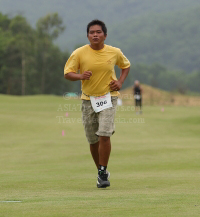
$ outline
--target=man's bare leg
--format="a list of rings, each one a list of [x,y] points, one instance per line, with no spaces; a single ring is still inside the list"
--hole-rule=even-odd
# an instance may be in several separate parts
[[[99,164],[99,142],[98,142],[94,144],[90,144],[90,148],[91,154],[95,163],[95,164],[98,170]]]
[[[106,172],[107,167],[111,150],[111,148],[110,137],[99,136],[99,166],[98,170],[97,187],[100,188],[105,188],[110,186],[110,181],[108,180],[109,178],[109,173]]]
[[[104,166],[106,166],[107,168],[108,163],[111,150],[111,146],[110,137],[100,136],[99,139],[99,165]]]
[[[98,142],[94,144],[90,144],[90,148],[91,154],[95,163],[95,164],[98,170],[99,165],[106,166],[107,166],[111,150],[111,146],[110,137],[107,137],[101,136],[98,138],[100,138],[99,142]]]

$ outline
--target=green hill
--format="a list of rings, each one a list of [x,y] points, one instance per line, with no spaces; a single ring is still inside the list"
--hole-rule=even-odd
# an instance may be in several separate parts
[[[199,47],[200,43],[200,28],[199,24],[200,16],[200,7],[189,9],[182,11],[167,13],[161,15],[155,14],[136,19],[132,18],[121,24],[113,26],[110,34],[115,36],[112,41],[116,46],[120,46],[125,54],[130,57],[132,63],[143,62],[141,63],[151,64],[155,62],[159,63],[171,69],[181,69],[187,72],[200,69],[200,60],[199,62],[200,51]]]
[[[178,69],[182,69],[189,72],[200,68],[198,57],[200,53],[198,47],[200,40],[198,36],[200,32],[200,28],[198,22],[200,19],[200,4],[199,0],[170,0],[166,1],[154,0],[145,0],[141,1],[135,0],[124,1],[118,0],[112,0],[108,1],[104,0],[100,1],[84,0],[86,1],[76,0],[72,1],[56,0],[49,0],[48,2],[36,0],[34,2],[29,0],[19,0],[15,2],[11,0],[0,0],[0,12],[7,13],[13,16],[20,13],[26,17],[33,26],[34,26],[39,18],[51,12],[57,12],[62,16],[64,23],[67,27],[65,33],[58,39],[57,43],[63,50],[67,49],[72,50],[78,44],[87,43],[87,40],[85,31],[87,23],[94,18],[98,18],[104,20],[108,27],[108,34],[107,43],[115,46],[119,46],[133,63],[142,62],[146,64],[151,64],[155,62],[161,63],[169,68]]]

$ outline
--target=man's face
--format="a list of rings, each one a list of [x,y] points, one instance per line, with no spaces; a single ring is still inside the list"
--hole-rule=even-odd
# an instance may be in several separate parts
[[[103,44],[105,39],[106,39],[106,34],[105,36],[103,30],[102,32],[102,27],[98,25],[94,25],[89,28],[88,39],[90,41],[91,45],[98,45]]]

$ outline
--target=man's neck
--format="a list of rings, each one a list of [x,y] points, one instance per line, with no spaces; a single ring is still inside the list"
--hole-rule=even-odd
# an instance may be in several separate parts
[[[96,45],[94,45],[90,44],[90,47],[95,50],[100,50],[104,48],[104,44]]]

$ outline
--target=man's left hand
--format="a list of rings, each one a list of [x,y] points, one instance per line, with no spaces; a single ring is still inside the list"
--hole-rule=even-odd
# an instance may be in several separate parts
[[[119,91],[121,89],[122,85],[122,83],[121,82],[116,80],[112,80],[110,83],[110,89],[113,91]]]

